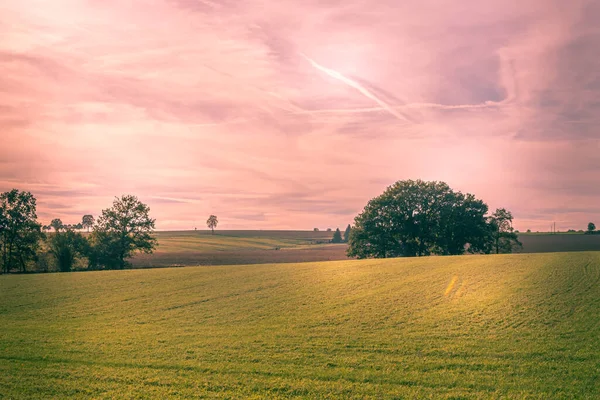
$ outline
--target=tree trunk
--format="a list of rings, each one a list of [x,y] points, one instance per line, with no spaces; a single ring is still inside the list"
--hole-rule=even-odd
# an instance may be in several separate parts
[[[26,266],[25,262],[23,258],[22,251],[21,253],[20,251],[19,256],[21,267],[21,271],[22,273],[26,272]]]
[[[12,241],[9,246],[7,261],[6,267],[7,269],[7,274],[12,268],[12,256],[13,250],[12,252],[13,245]]]
[[[7,273],[7,269],[6,271],[7,265],[7,251],[6,247],[5,238],[4,239],[3,237],[1,246],[2,250],[2,272],[3,270],[6,274]]]
[[[496,254],[499,254],[499,237],[500,239],[499,233],[496,238],[495,249],[496,247]]]

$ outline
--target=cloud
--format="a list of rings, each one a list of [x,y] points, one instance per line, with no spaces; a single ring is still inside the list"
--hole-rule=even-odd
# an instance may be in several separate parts
[[[302,54],[305,59],[309,62],[317,69],[335,79],[340,81],[349,86],[357,90],[366,97],[378,104],[381,108],[397,118],[403,120],[410,121],[410,118],[397,111],[359,83],[343,75],[337,71],[324,67],[308,57]]]
[[[346,225],[368,200],[396,180],[414,178],[445,180],[455,188],[476,194],[493,206],[506,206],[531,229],[544,228],[554,217],[575,228],[597,214],[600,95],[599,30],[600,5],[592,0],[473,1],[428,0],[399,2],[391,0],[308,1],[284,0],[278,2],[191,0],[73,2],[69,0],[23,2],[10,0],[0,6],[0,176],[0,191],[16,187],[33,191],[38,198],[40,216],[74,218],[79,213],[96,213],[109,206],[115,195],[134,193],[150,204],[159,228],[180,228],[202,223],[208,214],[218,212],[223,227],[302,228]]]

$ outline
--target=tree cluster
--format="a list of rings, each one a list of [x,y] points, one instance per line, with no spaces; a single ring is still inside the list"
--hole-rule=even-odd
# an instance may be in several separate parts
[[[351,225],[349,224],[343,234],[342,233],[339,228],[336,229],[331,240],[331,243],[347,243],[349,239],[351,229]]]
[[[149,207],[138,200],[135,196],[127,195],[115,199],[112,206],[102,211],[101,215],[96,222],[91,214],[83,216],[81,223],[69,225],[64,223],[59,219],[55,219],[47,226],[43,226],[37,222],[36,201],[32,193],[15,190],[0,194],[0,272],[7,273],[12,271],[27,272],[27,266],[38,260],[40,254],[49,254],[54,261],[58,270],[64,272],[71,271],[77,262],[87,260],[88,269],[123,269],[129,265],[127,260],[137,251],[151,253],[157,245],[156,239],[152,236],[155,220],[149,217]],[[75,230],[94,229],[86,237]],[[46,235],[43,231],[55,231]]]
[[[407,180],[398,182],[391,186],[381,195],[368,202],[363,211],[355,219],[355,223],[349,234],[349,242],[348,255],[352,257],[367,258],[408,257],[434,255],[457,255],[467,253],[502,253],[511,252],[521,245],[512,227],[512,214],[503,208],[488,216],[488,206],[482,201],[469,194],[453,191],[446,183]]]

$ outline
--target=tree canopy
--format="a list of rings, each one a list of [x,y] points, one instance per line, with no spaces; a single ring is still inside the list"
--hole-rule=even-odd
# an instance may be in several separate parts
[[[36,198],[29,192],[14,190],[0,194],[0,254],[1,270],[6,273],[10,272],[13,268],[25,273],[28,263],[36,258],[36,253],[39,246],[39,242],[43,235],[41,231],[41,224],[37,223],[36,206]]]
[[[492,236],[495,227],[487,216],[488,206],[471,194],[465,194],[453,191],[446,183],[407,180],[397,182],[386,189],[384,193],[368,202],[363,211],[356,217],[354,226],[350,231],[348,255],[359,258],[380,258],[406,256],[422,256],[434,254],[443,255],[454,255],[468,253],[488,253],[492,251]],[[502,237],[510,240],[503,230]]]
[[[596,230],[596,226],[593,222],[589,222],[591,223],[588,223],[588,226],[587,231],[590,232],[590,233],[595,231]]]
[[[339,228],[338,227],[335,231],[331,242],[334,243],[342,243],[343,241],[341,232]]]
[[[63,223],[60,218],[56,218],[51,221],[50,226],[52,228],[57,232],[65,227]]]
[[[521,242],[518,239],[517,233],[513,231],[512,223],[513,217],[511,213],[505,209],[498,209],[488,218],[492,233],[492,249],[496,254],[503,253],[511,253],[514,249],[522,246]]]
[[[352,225],[348,224],[343,235],[343,241],[347,243],[349,240],[351,230],[351,226]]]
[[[78,255],[83,255],[87,254],[88,247],[88,243],[84,237],[79,233],[75,232],[71,229],[66,229],[63,231],[56,232],[49,240],[49,253],[55,258],[59,271],[64,272],[68,272],[72,270],[75,260]]]
[[[152,234],[155,227],[155,220],[149,217],[150,207],[139,201],[137,197],[130,195],[125,195],[114,200],[112,207],[104,210],[98,219],[92,234],[91,242],[94,247],[92,251],[91,260],[109,269],[124,269],[128,264],[127,260],[137,251],[151,254],[156,246],[157,240]]]
[[[217,226],[218,225],[218,221],[217,216],[211,214],[207,220],[207,226],[212,232],[214,235],[214,230]]]
[[[95,222],[93,215],[87,214],[82,217],[82,221],[81,224],[82,228],[86,228],[88,231],[89,233],[90,228],[92,228]]]

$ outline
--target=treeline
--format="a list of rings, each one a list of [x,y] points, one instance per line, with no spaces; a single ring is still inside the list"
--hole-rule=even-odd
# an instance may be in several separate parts
[[[332,239],[329,241],[332,243],[347,243],[349,240],[350,233],[351,229],[351,225],[349,223],[343,235],[339,228],[338,228],[334,231]]]
[[[123,269],[129,266],[128,260],[136,251],[151,253],[157,245],[156,239],[152,236],[156,221],[149,216],[149,207],[138,200],[136,196],[126,195],[114,200],[112,207],[103,210],[96,221],[92,215],[85,215],[80,224],[66,225],[59,219],[53,219],[49,226],[44,226],[37,221],[36,206],[36,198],[29,192],[14,190],[0,194],[0,273],[56,270],[66,272],[73,270],[75,266],[92,270],[107,269]],[[75,230],[84,229],[93,230],[85,236]]]
[[[349,257],[366,258],[406,257],[437,255],[458,255],[466,253],[509,253],[522,246],[512,226],[513,215],[505,209],[498,209],[489,215],[487,204],[471,195],[453,191],[446,183],[407,180],[398,182],[391,186],[381,195],[368,202],[362,213],[355,218],[355,223],[350,233],[348,253]]]

